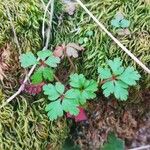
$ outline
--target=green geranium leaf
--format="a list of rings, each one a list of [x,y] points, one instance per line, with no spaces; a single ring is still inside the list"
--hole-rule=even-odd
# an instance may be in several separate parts
[[[65,112],[69,112],[71,115],[75,115],[75,116],[79,114],[79,110],[77,106],[78,106],[75,100],[66,99],[66,98],[62,101],[62,105],[63,109]]]
[[[43,71],[42,69],[43,78],[46,80],[53,81],[54,79],[54,72],[51,68],[47,67],[44,67]]]
[[[138,72],[133,69],[135,68],[131,67],[127,67],[123,73],[117,78],[123,81],[123,82],[131,86],[132,85],[136,85],[136,80],[137,82],[140,78],[140,76]]]
[[[46,85],[43,86],[43,90],[45,95],[48,95],[48,99],[52,101],[51,103],[46,106],[45,110],[48,111],[48,117],[52,120],[56,119],[58,117],[63,115],[63,111],[68,112],[72,115],[78,115],[79,111],[78,106],[79,106],[78,99],[78,95],[80,94],[73,89],[70,89],[64,93],[65,89],[64,85],[57,81],[55,85],[50,84]],[[61,110],[58,110],[59,109]]]
[[[55,86],[55,87],[57,91],[60,95],[64,93],[65,88],[64,85],[59,82],[57,82]]]
[[[70,99],[77,99],[79,94],[81,93],[79,91],[74,89],[71,89],[69,90],[65,93],[65,98]]]
[[[56,57],[52,55],[49,57],[48,58],[45,62],[47,65],[54,68],[57,67],[57,64],[60,63],[60,58]]]
[[[122,66],[122,60],[121,62],[120,58],[116,58],[113,60],[108,60],[108,64],[112,70],[113,74],[115,75],[119,75],[124,71],[124,67],[120,67]]]
[[[52,55],[52,52],[48,50],[43,50],[38,52],[37,53],[38,57],[42,60],[44,61],[46,58]]]
[[[118,139],[114,133],[110,133],[108,136],[108,140],[107,141],[101,149],[104,150],[125,150],[125,145],[124,141],[119,138]]]
[[[34,74],[31,76],[32,82],[33,84],[37,84],[42,82],[43,80],[44,82],[44,78],[46,80],[53,81],[54,77],[54,73],[52,69],[47,67],[42,67],[44,66],[40,67],[39,66],[38,70],[36,70]]]
[[[117,28],[120,27],[120,24],[118,19],[114,19],[112,20],[111,21],[111,25]]]
[[[110,96],[110,94],[114,93],[115,87],[114,82],[113,81],[109,81],[107,82],[102,85],[103,93],[105,96],[106,97]]]
[[[79,100],[79,103],[83,105],[84,104],[86,103],[86,100],[94,99],[96,96],[97,95],[93,92],[90,92],[85,90],[83,91],[78,91],[80,92],[78,102]]]
[[[74,74],[70,76],[70,85],[74,88],[74,92],[77,93],[78,97],[78,100],[80,104],[84,104],[86,101],[86,100],[95,98],[96,96],[96,94],[94,92],[98,91],[97,90],[98,85],[96,81],[92,80],[87,80],[84,76],[83,74],[77,75],[79,74]]]
[[[98,85],[96,81],[92,80],[85,80],[90,82],[89,83],[88,85],[85,85],[85,90],[89,92],[94,92],[98,90]]]
[[[33,53],[29,52],[25,53],[27,54],[21,54],[20,59],[21,65],[24,69],[25,68],[29,67],[38,63],[36,58]]]
[[[121,62],[120,58],[116,58],[113,60],[108,60],[108,67],[102,68],[98,68],[99,77],[103,80],[103,86],[102,84],[103,93],[105,96],[106,97],[111,96],[109,95],[114,94],[117,99],[123,100],[127,100],[128,96],[128,87],[132,85],[136,85],[136,81],[138,81],[140,77],[140,76],[137,71],[135,71],[133,67],[127,67],[126,70],[123,66],[122,68],[122,60]],[[109,67],[111,68],[108,68]]]
[[[123,28],[128,28],[130,25],[130,21],[126,19],[124,19],[120,21],[120,26]]]
[[[128,89],[127,91],[128,85],[124,83],[121,81],[115,81],[115,85],[114,94],[116,98],[125,101],[123,100],[127,100],[128,96]]]
[[[31,77],[32,83],[35,84],[41,83],[43,80],[42,69],[40,68],[38,68],[38,71],[37,69]]]
[[[48,95],[48,99],[52,101],[56,100],[60,97],[60,93],[56,90],[56,87],[52,84],[47,84],[49,85],[44,85],[43,88],[44,94],[47,95]],[[56,82],[56,84],[57,84],[57,83]],[[61,84],[61,83],[60,82],[60,84]]]
[[[128,28],[130,25],[130,21],[126,19],[124,19],[124,17],[121,13],[117,13],[115,17],[116,18],[111,20],[111,25],[117,28]]]
[[[103,68],[99,67],[98,70],[99,76],[102,80],[105,79],[111,78],[112,76],[111,72],[109,68]]]
[[[56,101],[52,102],[46,106],[45,111],[46,111],[49,113],[47,114],[50,120],[52,121],[58,118],[59,117],[63,116],[63,108],[61,104],[61,102],[59,99]]]
[[[85,78],[83,74],[77,75],[79,74],[72,74],[70,77],[70,85],[75,88],[79,88],[83,86],[85,82],[86,79]]]

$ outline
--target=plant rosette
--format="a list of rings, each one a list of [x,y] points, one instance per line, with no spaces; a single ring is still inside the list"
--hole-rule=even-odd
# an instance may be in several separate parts
[[[60,62],[60,58],[59,58],[55,56],[54,56],[52,52],[48,50],[45,50],[37,52],[38,59],[35,57],[33,53],[29,52],[25,53],[27,54],[22,54],[20,57],[21,66],[24,68],[29,68],[34,65],[37,65],[37,68],[34,73],[31,77],[32,81],[32,84],[38,84],[44,81],[53,81],[54,77],[54,70],[51,68],[56,68],[57,66]]]
[[[137,84],[136,81],[138,81],[140,77],[139,73],[136,71],[135,71],[133,67],[129,67],[125,68],[122,66],[122,60],[121,62],[120,58],[116,58],[113,60],[108,60],[107,63],[108,66],[104,68],[100,67],[98,69],[99,77],[101,80],[103,92],[105,96],[105,97],[109,97],[112,94],[114,94],[116,98],[122,100],[122,101],[127,100],[128,96],[128,90],[129,86],[133,86]]]
[[[43,86],[43,90],[45,95],[48,95],[48,100],[50,100],[50,102],[45,109],[47,113],[48,111],[48,116],[50,120],[54,120],[58,118],[59,117],[63,116],[64,112],[68,112],[72,115],[76,115],[75,116],[79,114],[79,111],[78,106],[79,106],[77,102],[77,95],[75,91],[74,93],[74,89],[70,89],[65,92],[65,86],[59,82],[55,82],[57,83],[55,85],[51,84],[48,84]]]
[[[70,85],[74,90],[76,94],[77,92],[78,98],[79,105],[80,103],[81,105],[85,104],[87,100],[94,99],[96,96],[95,92],[98,90],[98,85],[96,81],[92,80],[87,80],[83,74],[79,74],[79,76],[76,72],[76,74],[72,74],[70,77]]]

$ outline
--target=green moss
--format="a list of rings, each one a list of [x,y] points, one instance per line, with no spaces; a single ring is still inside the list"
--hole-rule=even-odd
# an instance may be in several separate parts
[[[65,119],[59,120],[53,123],[49,121],[44,111],[43,110],[45,106],[45,100],[43,99],[30,103],[31,99],[25,99],[24,97],[20,96],[16,102],[12,105],[8,105],[0,111],[0,149],[3,150],[23,150],[21,149],[30,150],[34,150],[32,149],[40,150],[44,150],[48,147],[51,149],[57,149],[59,150],[68,134],[68,128],[66,124],[66,120]]]
[[[125,1],[119,0],[89,0],[84,2],[89,10],[104,24],[107,29],[111,32],[136,56],[146,65],[149,66],[150,64],[150,45],[148,44],[150,39],[149,30],[150,32],[150,6],[145,2],[137,0],[123,0]],[[58,45],[59,44],[64,42],[68,43],[69,42],[78,42],[81,37],[86,37],[86,32],[90,30],[94,31],[94,34],[91,38],[90,36],[88,41],[85,45],[85,50],[82,55],[82,58],[77,61],[80,71],[90,77],[97,78],[97,67],[100,65],[104,65],[104,63],[107,59],[111,59],[115,57],[121,57],[125,65],[134,65],[143,76],[144,82],[148,80],[147,74],[145,74],[143,70],[124,52],[100,29],[83,9],[79,5],[73,17],[65,14],[62,21],[59,26],[55,29],[55,35],[54,44]],[[130,36],[119,37],[117,34],[115,29],[111,26],[110,22],[112,18],[113,18],[117,11],[122,11],[127,19],[131,21],[130,31],[132,32]],[[79,28],[80,29],[79,33],[72,31]]]
[[[23,51],[37,50],[40,48],[41,48],[42,41],[41,40],[41,30],[40,32],[41,23],[43,15],[43,11],[41,3],[37,0],[30,0],[22,1],[16,0],[12,0],[6,3],[8,3],[7,5],[10,11],[13,23],[14,24],[18,39],[19,39],[19,42]],[[8,41],[14,41],[12,30],[10,24],[10,23],[6,10],[5,6],[6,2],[1,1],[0,4],[0,19],[1,17],[0,27],[1,31],[0,36],[0,47]]]

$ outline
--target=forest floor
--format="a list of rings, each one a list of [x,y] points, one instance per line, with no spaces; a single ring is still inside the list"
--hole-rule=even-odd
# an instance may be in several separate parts
[[[102,97],[93,102],[89,103],[87,113],[88,118],[87,121],[83,121],[79,123],[76,123],[76,125],[72,127],[72,139],[77,142],[76,143],[80,145],[82,149],[87,150],[95,150],[102,146],[107,139],[108,133],[114,131],[121,139],[125,140],[125,144],[127,149],[129,148],[133,148],[142,146],[147,145],[150,143],[150,114],[149,110],[150,104],[150,91],[146,90],[140,94],[141,99],[140,102],[136,103],[127,103],[121,104],[114,100],[107,100]]]
[[[102,32],[83,10],[79,6],[67,12],[62,9],[59,10],[59,4],[57,4],[56,10],[57,12],[54,16],[52,39],[49,46],[53,51],[56,46],[73,42],[78,44],[81,39],[83,40],[83,46],[85,50],[79,54],[79,58],[72,60],[76,68],[78,68],[78,72],[83,73],[88,78],[90,77],[94,79],[97,74],[97,67],[104,64],[107,59],[111,59],[117,56],[121,58],[125,65],[132,65],[142,74],[140,89],[130,89],[129,99],[126,101],[118,101],[112,97],[107,99],[102,96],[103,95],[101,91],[97,93],[97,97],[95,100],[89,101],[85,107],[85,111],[87,118],[85,121],[77,122],[71,119],[64,117],[53,122],[49,121],[44,110],[47,99],[42,94],[36,95],[31,95],[25,92],[22,92],[0,111],[0,150],[31,150],[33,149],[38,150],[60,150],[65,140],[68,137],[83,150],[99,150],[107,140],[109,132],[114,132],[118,137],[124,141],[126,149],[129,149],[150,144],[150,88],[145,89],[141,87],[149,87],[150,79],[135,62],[117,47],[104,32]],[[142,62],[148,66],[150,59],[149,50],[150,46],[149,42],[150,38],[150,27],[149,16],[147,15],[150,11],[148,7],[149,1],[147,0],[135,0],[127,2],[118,0],[112,6],[112,0],[105,0],[101,1],[89,0],[87,6],[92,13],[100,20],[101,20],[110,31],[114,35],[139,58]],[[4,14],[4,7],[0,4],[0,8],[5,21],[0,24],[0,28],[4,33],[0,35],[0,102],[1,104],[17,91],[23,78],[26,74],[28,70],[22,69],[19,62],[19,54],[12,38],[12,28]],[[36,52],[42,48],[41,27],[42,24],[40,19],[43,17],[43,8],[41,3],[37,3],[37,1],[33,0],[37,6],[30,12],[30,2],[24,2],[22,6],[17,3],[13,7],[13,5],[8,6],[21,12],[24,5],[26,11],[18,20],[14,17],[20,17],[15,14],[12,14],[14,23],[19,41],[21,46],[22,52],[31,51]],[[121,36],[116,31],[110,24],[116,13],[120,9],[131,22],[131,27],[129,27],[130,34]],[[65,84],[67,83],[69,75],[68,59],[57,69],[56,74],[60,81]],[[93,35],[89,36],[85,35],[90,31]],[[2,37],[7,34],[6,39]],[[26,23],[21,23],[23,19]],[[14,4],[17,0],[13,0]],[[42,11],[38,9],[42,7]],[[31,25],[27,24],[31,21]],[[150,149],[142,149],[146,150]]]

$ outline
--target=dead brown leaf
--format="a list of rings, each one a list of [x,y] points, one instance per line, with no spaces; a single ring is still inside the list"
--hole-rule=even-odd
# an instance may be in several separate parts
[[[68,43],[67,45],[63,44],[61,46],[57,46],[54,51],[54,53],[53,51],[54,56],[63,58],[65,54],[69,57],[77,58],[78,56],[78,51],[81,51],[85,49],[83,47],[78,45],[79,44],[73,43]]]
[[[4,47],[0,48],[0,79],[2,82],[5,76],[6,78],[5,71],[8,69],[9,65],[10,64],[8,64],[10,60],[10,44],[6,44]]]
[[[78,45],[79,44],[74,43],[70,43],[66,45],[66,53],[69,57],[73,56],[71,57],[76,58],[78,57],[78,51],[81,51],[85,49],[83,47]]]
[[[65,12],[69,14],[69,15],[73,15],[75,13],[76,7],[76,3],[70,0],[63,0],[63,2],[65,5]]]

